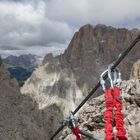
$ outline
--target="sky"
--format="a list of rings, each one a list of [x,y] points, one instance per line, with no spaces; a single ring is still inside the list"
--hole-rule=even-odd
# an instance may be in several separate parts
[[[129,29],[136,28],[140,29],[140,0],[0,0],[0,55],[4,57],[12,54],[13,55],[27,54],[30,53],[42,56],[42,57],[46,54],[51,52],[55,55],[62,53],[67,47],[75,32],[82,26],[86,24],[90,24],[94,26],[97,24],[103,24],[111,26],[118,28],[127,28]]]

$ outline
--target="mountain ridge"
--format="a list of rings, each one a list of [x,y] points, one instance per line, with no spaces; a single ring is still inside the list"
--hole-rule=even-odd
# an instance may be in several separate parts
[[[134,33],[126,29],[117,29],[101,25],[98,25],[94,27],[90,25],[85,26],[81,27],[79,31],[75,33],[68,47],[63,54],[59,55],[60,56],[53,57],[53,55],[49,54],[44,58],[42,66],[35,70],[30,78],[26,81],[24,85],[21,89],[22,94],[26,94],[29,95],[36,100],[40,107],[44,107],[52,103],[56,102],[58,103],[58,107],[63,105],[65,116],[69,111],[74,109],[80,102],[84,97],[86,95],[90,92],[99,79],[100,74],[106,69],[108,64],[112,63],[114,60],[118,58],[119,54],[123,52],[130,44],[135,37],[137,36],[138,32]],[[132,66],[135,61],[140,58],[139,53],[140,55],[140,51],[136,46],[120,65],[119,67],[122,72],[122,74],[125,79],[129,79],[131,71]],[[98,90],[94,96],[101,95],[100,91]],[[68,105],[71,99],[72,106]],[[52,96],[57,97],[51,101]],[[137,46],[140,45],[138,42]]]
[[[20,66],[30,66],[28,65],[34,66],[38,65],[38,60],[39,56],[31,54],[23,54],[18,56],[12,55],[10,55],[3,59],[6,64],[16,65],[17,67],[17,65]]]

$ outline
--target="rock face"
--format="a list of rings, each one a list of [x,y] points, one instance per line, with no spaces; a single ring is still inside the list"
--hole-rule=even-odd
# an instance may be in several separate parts
[[[42,109],[45,107],[55,103],[59,106],[60,110],[64,113],[64,115],[68,114],[71,109],[72,111],[75,107],[76,103],[78,103],[83,96],[81,91],[77,85],[76,83],[76,79],[75,79],[73,74],[70,69],[68,69],[62,66],[62,65],[58,60],[58,59],[53,58],[55,59],[53,59],[44,65],[35,70],[30,79],[27,80],[25,84],[21,89],[21,92],[27,95],[29,95],[33,98],[35,99],[35,100],[38,104],[40,109]]]
[[[83,88],[85,83],[89,86],[87,86],[90,91],[91,89],[95,83],[99,80],[99,75],[106,69],[107,65],[111,63],[118,58],[118,55],[124,51],[130,44],[139,32],[135,30],[130,31],[126,29],[116,29],[112,27],[108,27],[104,25],[98,25],[93,28],[94,27],[90,25],[86,25],[81,28],[80,28],[79,32],[76,32],[73,38],[68,47],[63,55],[63,56],[66,60],[70,66],[75,76],[77,83],[80,88]],[[134,49],[132,51],[119,66],[122,72],[123,78],[125,79],[129,79],[130,74],[133,63],[139,58],[140,58],[140,50],[138,46]]]
[[[111,63],[116,59],[117,59],[118,55],[128,47],[133,39],[136,37],[139,32],[138,30],[134,30],[130,31],[126,29],[116,29],[112,27],[108,27],[104,25],[98,25],[94,27],[90,25],[85,25],[77,32],[76,32],[64,54],[54,57],[50,53],[44,58],[42,66],[36,70],[34,72],[30,78],[26,81],[25,85],[21,89],[21,93],[29,95],[36,100],[40,107],[42,108],[56,102],[60,108],[64,110],[64,114],[68,114],[69,110],[73,110],[82,98],[92,89],[99,79],[99,75],[106,69],[107,65]],[[140,50],[137,46],[120,65],[124,78],[129,78],[132,65],[140,56]]]
[[[124,117],[125,127],[127,131],[127,136],[129,140],[140,140],[140,97],[140,79],[130,79],[132,80],[125,81],[122,83],[121,92],[122,90],[122,95],[124,98],[124,102],[123,100],[124,107],[123,111]],[[98,97],[93,99],[85,105],[79,113],[78,115],[79,121],[79,127],[84,130],[90,132],[96,138],[100,140],[104,140],[105,136],[104,131],[105,126],[105,122],[103,117],[105,110],[105,100],[104,95],[102,95]],[[58,139],[62,140],[60,139],[70,140],[75,139],[75,136],[72,135],[70,130],[68,129],[67,129],[63,131],[62,136]],[[83,138],[83,140],[88,140],[85,138]]]
[[[58,107],[54,104],[43,109],[44,110],[39,110],[37,103],[32,99],[28,96],[22,95],[20,94],[20,90],[17,82],[9,76],[9,73],[7,72],[1,59],[0,60],[0,140],[44,140],[54,133],[54,128],[59,126],[62,116],[61,112]],[[50,130],[50,126],[52,127]]]
[[[134,78],[132,79],[140,79],[140,60],[137,60],[136,64],[135,62],[132,68],[132,70],[130,78],[130,79]]]

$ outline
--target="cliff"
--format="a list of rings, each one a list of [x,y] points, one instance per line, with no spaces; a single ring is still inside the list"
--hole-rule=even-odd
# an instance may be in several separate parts
[[[73,38],[68,47],[63,55],[63,56],[66,60],[66,61],[70,66],[75,77],[78,85],[82,90],[84,86],[86,83],[88,91],[89,90],[91,90],[93,86],[99,79],[99,75],[106,69],[107,65],[111,63],[118,58],[119,54],[123,52],[130,44],[135,37],[136,37],[139,32],[138,30],[130,30],[132,31],[125,29],[116,29],[112,27],[108,27],[104,25],[98,25],[94,27],[90,25],[86,25],[82,27],[81,27],[79,31],[75,33],[74,37]],[[138,58],[140,58],[139,53],[140,55],[140,49],[138,49],[138,45],[140,45],[140,43],[139,43],[136,48],[132,50],[132,51],[119,66],[121,71],[122,71],[123,79],[129,79],[130,74],[133,63],[137,61]]]

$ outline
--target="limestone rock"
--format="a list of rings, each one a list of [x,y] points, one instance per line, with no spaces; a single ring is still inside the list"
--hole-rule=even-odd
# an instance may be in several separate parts
[[[140,79],[140,58],[139,60],[137,60],[136,64],[135,62],[132,68],[130,79]]]
[[[52,61],[40,67],[33,73],[31,78],[27,80],[24,86],[24,87],[21,88],[21,92],[24,94],[29,95],[38,103],[40,109],[42,109],[50,105],[55,104],[59,107],[63,115],[65,115],[69,114],[69,111],[74,109],[76,104],[78,104],[80,100],[81,100],[83,96],[81,91],[77,85],[76,82],[75,78],[73,74],[70,69],[66,69],[68,68],[62,66],[59,59],[53,59]]]
[[[84,85],[86,85],[87,90],[84,91],[85,93],[90,90],[91,90],[94,84],[98,82],[99,76],[107,67],[107,65],[111,63],[118,58],[118,55],[124,51],[130,44],[139,32],[130,31],[126,29],[116,29],[112,27],[103,25],[97,25],[94,27],[90,25],[86,25],[82,27],[81,27],[79,31],[75,33],[75,34],[70,43],[64,54],[64,57],[69,64],[75,76],[78,86],[83,90]],[[139,44],[136,46],[119,66],[122,73],[124,79],[129,79],[130,74],[133,63],[137,61],[140,57],[140,48],[139,50],[140,41]]]
[[[44,64],[53,60],[53,58],[54,58],[52,53],[48,53],[50,54],[47,54],[44,58],[42,62],[42,65],[46,65]]]
[[[127,136],[129,140],[132,140],[137,139],[135,140],[140,140],[140,103],[140,89],[139,91],[140,83],[140,79],[134,79],[126,81],[125,81],[122,83],[121,90],[122,95],[124,98],[123,102],[124,108],[122,112],[123,112],[124,116],[125,127],[127,131]],[[98,97],[93,99],[87,103],[86,104],[81,110],[78,115],[79,119],[79,127],[84,130],[90,132],[96,138],[102,140],[104,140],[105,134],[104,135],[105,122],[103,116],[104,116],[105,108],[105,100],[104,95],[102,95]],[[71,140],[73,136],[73,135],[69,133],[69,134],[65,132],[65,135],[63,132],[62,134],[65,139],[66,140]],[[62,139],[62,136],[59,138]],[[67,136],[68,134],[68,138]]]

